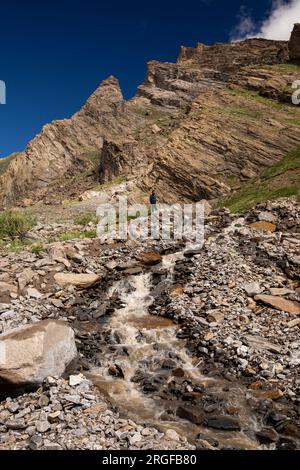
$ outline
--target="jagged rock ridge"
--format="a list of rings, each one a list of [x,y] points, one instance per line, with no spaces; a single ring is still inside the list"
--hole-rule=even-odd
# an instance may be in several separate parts
[[[117,79],[111,77],[103,82],[79,112],[70,119],[47,124],[41,132],[22,153],[12,158],[4,174],[0,175],[0,205],[9,204],[30,191],[45,187],[71,170],[82,165],[81,156],[91,150],[97,150],[101,156],[99,176],[101,182],[109,181],[120,175],[137,179],[137,184],[145,191],[155,184],[164,200],[175,200],[179,197],[188,200],[217,197],[232,191],[227,178],[233,176],[239,180],[254,177],[265,167],[271,165],[300,144],[297,123],[300,117],[298,108],[291,105],[289,88],[292,82],[299,77],[299,67],[289,65],[289,57],[294,60],[299,40],[297,24],[290,42],[254,39],[232,44],[217,44],[213,46],[198,45],[194,48],[182,48],[176,64],[149,62],[147,77],[138,90],[136,97],[128,102],[124,101]]]

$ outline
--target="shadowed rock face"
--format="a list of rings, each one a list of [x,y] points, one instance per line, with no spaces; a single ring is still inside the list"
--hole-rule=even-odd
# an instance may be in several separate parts
[[[291,105],[289,110],[269,100],[269,98],[290,104],[290,86],[299,76],[296,69],[292,72],[284,68],[289,59],[289,50],[292,58],[297,56],[298,33],[299,29],[296,25],[290,42],[253,39],[238,43],[209,46],[199,44],[194,48],[182,48],[177,63],[149,62],[147,77],[131,101],[125,103],[117,80],[113,76],[104,81],[79,112],[71,118],[46,125],[35,139],[29,143],[24,152],[12,156],[4,173],[0,171],[0,205],[11,204],[30,191],[36,191],[46,187],[70,171],[80,171],[83,155],[90,151],[97,151],[101,157],[99,168],[99,182],[107,182],[116,177],[123,176],[135,178],[139,187],[147,191],[154,183],[165,201],[176,200],[179,196],[184,200],[215,197],[229,193],[231,189],[226,178],[233,176],[239,179],[246,179],[256,176],[263,168],[273,164],[300,144],[295,127],[291,122],[300,119],[299,110]],[[262,96],[268,98],[263,102],[258,100]],[[255,96],[249,96],[253,91]]]
[[[294,28],[289,43],[289,49],[290,57],[291,61],[293,61],[300,64],[300,23],[294,24]]]

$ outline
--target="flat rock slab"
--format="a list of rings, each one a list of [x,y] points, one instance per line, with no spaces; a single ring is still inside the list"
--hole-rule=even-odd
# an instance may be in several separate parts
[[[261,397],[265,399],[268,399],[277,400],[283,397],[284,395],[284,393],[279,389],[270,389],[272,390],[265,391],[260,394]]]
[[[272,296],[285,296],[290,294],[294,294],[295,293],[294,290],[286,288],[270,288],[270,292]]]
[[[288,325],[289,328],[294,328],[296,326],[300,325],[300,318],[298,319],[296,319],[289,322]]]
[[[96,274],[85,274],[61,273],[57,273],[54,277],[55,281],[61,286],[66,287],[71,285],[80,288],[88,288],[100,283],[102,277]]]
[[[260,222],[255,222],[249,225],[250,228],[255,230],[260,231],[270,232],[272,233],[276,231],[276,225],[270,222],[264,221],[258,221]]]
[[[188,258],[192,258],[197,255],[201,254],[204,251],[200,248],[198,249],[190,249],[185,251],[184,253],[184,257]]]
[[[226,416],[211,416],[213,417],[207,419],[206,422],[206,426],[215,429],[227,431],[239,431],[242,429],[238,420],[232,417]]]
[[[130,275],[137,275],[142,273],[143,271],[142,267],[141,266],[137,266],[135,267],[129,268],[124,271],[125,274]]]
[[[118,271],[125,271],[130,269],[134,269],[139,267],[141,269],[140,263],[136,261],[132,262],[122,263],[116,265],[115,268]]]
[[[296,315],[300,315],[300,303],[298,302],[288,300],[281,297],[278,297],[270,295],[257,295],[255,298],[256,301],[260,301],[278,310],[292,314]]]
[[[248,346],[255,350],[261,351],[266,350],[271,352],[277,354],[281,353],[282,348],[279,346],[268,341],[264,338],[257,336],[252,336],[248,335],[243,338],[243,342]]]

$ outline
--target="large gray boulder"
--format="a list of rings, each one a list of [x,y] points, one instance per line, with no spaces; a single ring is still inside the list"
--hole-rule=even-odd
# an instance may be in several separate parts
[[[61,321],[46,320],[35,324],[17,329],[4,334],[0,335],[0,395],[6,393],[15,392],[19,389],[27,389],[34,388],[42,383],[47,376],[55,376],[59,377],[69,370],[75,362],[77,357],[77,352],[73,330],[66,323]]]

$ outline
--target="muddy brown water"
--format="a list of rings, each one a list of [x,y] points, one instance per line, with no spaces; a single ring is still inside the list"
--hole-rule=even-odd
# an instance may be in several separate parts
[[[198,367],[199,359],[190,356],[185,346],[185,341],[176,337],[177,326],[169,319],[153,316],[148,313],[148,309],[153,301],[151,294],[153,287],[151,283],[151,272],[130,277],[115,284],[111,290],[111,295],[117,291],[123,303],[123,307],[115,311],[108,321],[111,337],[118,337],[118,342],[114,344],[113,350],[109,347],[103,353],[101,359],[101,367],[96,367],[87,374],[88,378],[108,397],[111,402],[123,415],[131,418],[138,422],[145,423],[162,431],[173,429],[181,436],[186,437],[189,442],[194,444],[199,433],[211,438],[217,439],[221,448],[256,449],[262,449],[254,437],[254,432],[260,430],[255,418],[248,406],[246,396],[248,390],[238,384],[203,376]],[[154,377],[159,373],[165,374],[167,383],[174,379],[172,370],[162,371],[159,365],[167,358],[173,358],[176,362],[176,367],[184,371],[185,378],[202,387],[212,396],[226,398],[227,409],[237,410],[237,416],[241,425],[242,431],[238,432],[228,431],[220,431],[191,423],[177,417],[175,412],[166,418],[166,411],[178,406],[178,400],[164,400],[160,394],[155,392],[145,394],[138,381],[133,380],[137,371],[142,371]],[[168,269],[168,277],[171,281],[175,261],[181,257],[181,252],[174,255],[168,255],[163,258],[163,266]],[[110,368],[116,365],[121,373],[119,377],[111,375]]]

